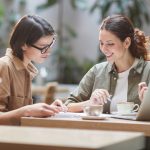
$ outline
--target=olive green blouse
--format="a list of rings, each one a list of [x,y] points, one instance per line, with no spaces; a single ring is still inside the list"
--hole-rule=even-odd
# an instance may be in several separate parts
[[[75,103],[84,101],[89,100],[92,93],[95,89],[106,89],[113,97],[115,90],[116,86],[118,77],[118,74],[114,66],[114,65],[111,64],[107,62],[105,62],[97,64],[90,69],[85,75],[79,84],[78,88],[73,92],[72,92],[68,98],[65,103],[67,105],[70,103]],[[140,102],[138,94],[138,84],[141,82],[145,82],[148,84],[149,84],[150,78],[150,63],[149,61],[145,61],[141,58],[138,62],[137,65],[132,68],[129,73],[128,80],[128,86],[127,101],[130,101],[135,103],[140,104]],[[110,104],[108,101],[108,103],[104,105],[104,113],[110,113]]]

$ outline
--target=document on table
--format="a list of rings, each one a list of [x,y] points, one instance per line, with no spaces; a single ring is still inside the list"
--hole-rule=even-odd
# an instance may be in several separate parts
[[[110,117],[110,115],[108,114],[102,114],[99,116],[91,116],[89,117],[84,114],[85,113],[80,113],[66,112],[61,112],[59,113],[54,116],[48,117],[51,118],[78,118],[87,119],[85,118],[94,120],[95,118],[95,120],[105,118],[105,119]]]
[[[83,113],[79,113],[65,112],[60,112],[54,116],[50,117],[51,118],[82,118],[80,117],[85,116],[85,114]]]

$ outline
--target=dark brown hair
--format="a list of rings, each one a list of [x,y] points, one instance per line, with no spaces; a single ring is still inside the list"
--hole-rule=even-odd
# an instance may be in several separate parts
[[[130,37],[131,41],[131,43],[129,47],[129,50],[132,56],[138,58],[143,57],[146,61],[147,57],[147,52],[146,45],[145,45],[147,40],[145,39],[148,37],[145,37],[144,33],[138,29],[134,29],[134,28],[130,20],[126,17],[122,15],[112,15],[114,16],[110,16],[104,19],[100,27],[100,30],[106,30],[112,33],[119,38],[122,42],[128,37]]]
[[[50,24],[44,19],[38,16],[34,15],[26,15],[15,25],[13,30],[11,34],[10,41],[10,47],[11,47],[13,51],[13,55],[14,55],[20,59],[23,60],[23,51],[21,47],[25,44],[29,45],[29,46],[33,44],[38,41],[41,37],[45,36],[50,35],[50,36],[55,34],[54,30]]]

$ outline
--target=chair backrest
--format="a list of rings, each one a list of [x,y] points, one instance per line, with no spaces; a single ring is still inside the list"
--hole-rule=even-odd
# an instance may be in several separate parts
[[[58,83],[56,82],[49,82],[46,86],[45,94],[44,98],[44,102],[48,104],[50,104],[54,101],[57,85],[58,87]]]

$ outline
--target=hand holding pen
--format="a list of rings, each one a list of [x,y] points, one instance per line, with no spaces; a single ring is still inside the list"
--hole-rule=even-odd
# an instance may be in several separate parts
[[[99,105],[103,105],[109,101],[111,101],[111,97],[112,97],[107,90],[103,89],[96,89],[92,94],[90,98],[91,103],[94,104]]]
[[[61,100],[57,99],[52,103],[52,105],[57,107],[59,110],[59,111],[66,112],[68,111],[67,105],[66,107]]]

